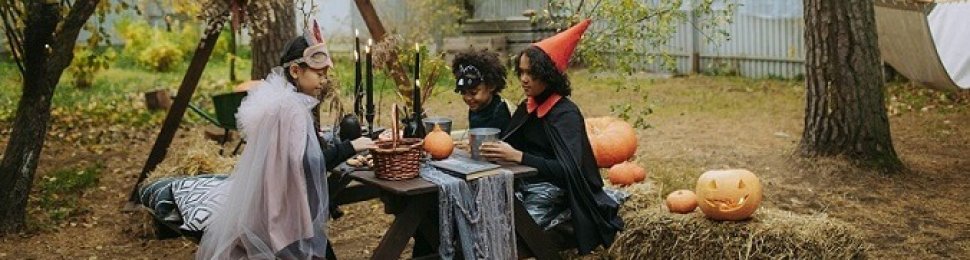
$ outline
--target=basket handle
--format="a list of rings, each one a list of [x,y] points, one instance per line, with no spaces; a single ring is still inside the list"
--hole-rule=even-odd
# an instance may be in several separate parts
[[[391,116],[392,138],[392,149],[396,149],[398,144],[399,139],[398,134],[399,123],[398,120],[398,106],[395,102],[392,106]]]

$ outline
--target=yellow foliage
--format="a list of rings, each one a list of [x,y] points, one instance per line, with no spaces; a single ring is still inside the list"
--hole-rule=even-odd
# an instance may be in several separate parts
[[[138,62],[156,71],[168,71],[172,69],[183,61],[185,53],[172,43],[165,41],[155,41],[150,45],[141,51],[137,58]]]

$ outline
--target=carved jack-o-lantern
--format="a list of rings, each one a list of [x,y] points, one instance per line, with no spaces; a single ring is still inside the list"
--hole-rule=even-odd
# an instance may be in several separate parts
[[[741,169],[719,170],[705,172],[699,177],[695,189],[698,205],[707,218],[715,220],[741,220],[749,218],[757,209],[762,199],[762,188],[759,179],[752,172]]]

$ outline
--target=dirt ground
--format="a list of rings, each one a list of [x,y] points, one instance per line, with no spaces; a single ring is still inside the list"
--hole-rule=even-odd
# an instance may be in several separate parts
[[[869,256],[876,259],[927,258],[970,258],[970,175],[970,109],[967,101],[910,102],[906,95],[921,91],[914,87],[894,87],[901,99],[890,102],[893,114],[890,119],[896,151],[909,170],[901,174],[885,175],[855,167],[836,159],[809,160],[793,156],[801,135],[804,106],[804,91],[800,82],[701,77],[654,79],[644,76],[620,78],[588,74],[574,78],[574,97],[587,117],[609,115],[611,105],[628,103],[653,107],[653,113],[645,118],[652,127],[639,130],[638,162],[649,171],[649,178],[663,194],[674,189],[693,188],[693,181],[705,170],[732,167],[751,169],[762,179],[766,196],[762,207],[773,207],[804,214],[819,214],[845,221],[858,227],[870,247]],[[149,233],[145,216],[121,213],[121,208],[150,150],[156,130],[152,129],[108,146],[105,154],[97,155],[49,137],[38,171],[40,177],[59,167],[98,162],[106,165],[98,187],[88,190],[81,199],[80,206],[88,209],[85,213],[54,227],[32,229],[24,233],[0,238],[0,259],[189,259],[197,246],[187,239],[155,240]],[[375,247],[391,220],[377,200],[342,207],[347,215],[331,223],[330,233],[339,259],[365,259]],[[427,105],[431,114],[465,119],[459,98],[449,91],[443,91]],[[613,85],[643,85],[642,89],[614,89]],[[638,93],[650,93],[646,103],[640,103]],[[519,95],[513,84],[506,96]],[[462,120],[456,120],[455,128],[464,127]]]

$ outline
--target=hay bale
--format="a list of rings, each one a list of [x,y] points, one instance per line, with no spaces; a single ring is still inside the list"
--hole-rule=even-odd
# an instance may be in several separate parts
[[[620,212],[621,217],[625,219],[627,215],[638,211],[656,207],[663,200],[653,182],[648,180],[643,182],[633,184],[625,187],[621,187],[610,184],[606,187],[613,189],[622,190],[630,195],[625,202],[621,205]]]
[[[207,139],[201,129],[187,133],[186,137],[175,141],[169,149],[167,158],[158,165],[155,170],[151,172],[146,180],[143,184],[151,183],[156,180],[167,177],[182,176],[191,176],[209,173],[230,174],[237,158],[229,156],[225,156],[219,155],[220,146],[216,143]]]
[[[706,219],[699,211],[684,215],[669,213],[664,207],[655,206],[624,213],[625,228],[608,251],[610,257],[616,259],[827,259],[865,259],[867,247],[855,228],[843,222],[823,216],[815,216],[803,215],[776,209],[760,208],[752,220],[737,222],[719,222]]]

